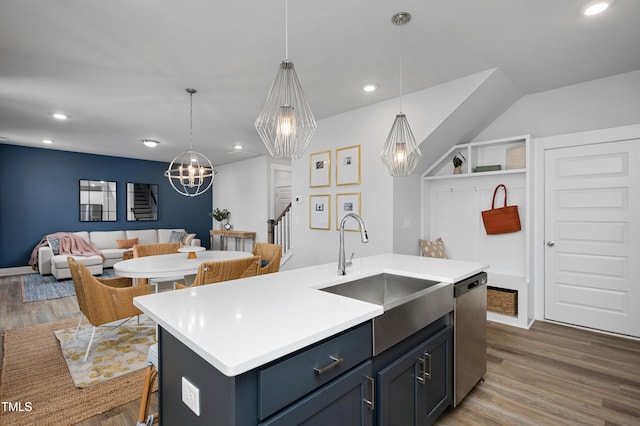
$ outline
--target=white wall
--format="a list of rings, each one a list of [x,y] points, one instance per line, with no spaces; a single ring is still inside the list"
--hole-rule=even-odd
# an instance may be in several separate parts
[[[213,186],[213,208],[228,209],[231,213],[229,221],[235,230],[252,231],[257,232],[256,241],[267,242],[267,221],[269,213],[269,198],[270,190],[269,186],[270,174],[269,161],[266,156],[260,156],[237,162],[216,167],[218,172],[215,178]],[[252,247],[251,244],[245,244],[245,250],[249,251]],[[212,228],[216,223],[212,219]],[[234,244],[230,242],[230,250]]]
[[[299,197],[300,202],[293,202],[293,224],[292,237],[293,256],[283,269],[291,269],[310,265],[338,261],[339,234],[336,228],[335,206],[337,193],[361,192],[361,211],[369,236],[369,243],[361,244],[359,233],[347,232],[345,238],[347,257],[355,250],[356,257],[394,251],[394,221],[403,221],[404,217],[394,217],[394,178],[390,177],[379,156],[389,131],[399,110],[398,98],[387,101],[325,119],[318,122],[318,129],[303,159],[292,161],[292,198]],[[403,111],[407,116],[417,142],[422,142],[468,98],[477,88],[496,71],[489,70],[441,85],[403,96]],[[361,145],[361,185],[335,186],[335,164],[331,165],[332,186],[323,188],[309,188],[309,154],[322,151],[330,150],[334,164],[336,148]],[[310,194],[331,194],[331,230],[313,230],[309,228],[309,198]],[[420,230],[420,219],[410,219],[409,227],[404,229],[410,231],[418,238]],[[413,212],[419,212],[420,194],[419,185],[413,185],[415,191]]]
[[[485,129],[475,137],[475,141],[488,140],[524,134],[529,134],[535,137],[550,136],[640,123],[640,70],[525,96],[520,99]]]

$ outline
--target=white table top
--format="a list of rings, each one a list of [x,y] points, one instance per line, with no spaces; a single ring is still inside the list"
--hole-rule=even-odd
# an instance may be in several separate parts
[[[161,278],[183,276],[196,274],[199,266],[205,262],[225,260],[252,256],[252,253],[239,251],[200,251],[195,259],[189,259],[187,255],[183,253],[179,253],[160,255],[140,257],[117,262],[113,267],[115,273],[119,276],[133,278]]]
[[[167,331],[225,375],[236,376],[369,320],[383,313],[382,306],[318,290],[322,288],[385,272],[437,281],[449,285],[487,269],[487,264],[393,254],[384,254],[354,260],[353,266],[348,268],[346,276],[337,276],[337,262],[191,288],[138,297],[134,298],[134,304],[150,316]]]

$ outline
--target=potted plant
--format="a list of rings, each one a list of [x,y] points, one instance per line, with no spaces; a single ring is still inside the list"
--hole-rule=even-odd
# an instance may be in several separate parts
[[[229,217],[231,213],[226,209],[223,209],[215,208],[209,215],[218,222],[218,229],[221,230],[223,229],[223,221],[226,221]]]

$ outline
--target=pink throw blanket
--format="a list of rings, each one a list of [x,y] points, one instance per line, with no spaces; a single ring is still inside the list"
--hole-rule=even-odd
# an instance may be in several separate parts
[[[32,267],[33,270],[37,270],[38,260],[38,251],[39,247],[46,246],[48,245],[48,238],[58,238],[60,243],[59,250],[59,254],[71,255],[88,257],[89,256],[98,255],[102,257],[103,261],[106,259],[102,252],[96,249],[83,239],[75,234],[63,232],[57,232],[59,233],[48,234],[37,244],[32,253],[29,263]]]

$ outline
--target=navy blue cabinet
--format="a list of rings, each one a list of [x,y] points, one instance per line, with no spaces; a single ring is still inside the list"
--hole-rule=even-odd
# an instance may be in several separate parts
[[[393,347],[372,357],[372,324],[367,322],[258,368],[234,377],[225,376],[163,328],[159,328],[160,357],[159,392],[160,421],[162,425],[193,425],[250,426],[313,425],[350,426],[395,425],[404,426],[432,424],[452,402],[452,328],[448,314]],[[183,377],[199,389],[200,414],[196,415],[182,402],[181,385]]]
[[[397,426],[426,425],[431,425],[452,402],[452,326],[448,326],[432,337],[412,348],[407,353],[377,372],[378,393],[378,425],[383,426],[399,425]]]
[[[260,424],[262,425],[279,426],[299,425],[303,424],[307,426],[324,426],[328,425],[337,426],[371,426],[373,422],[373,386],[371,361],[367,361],[331,382],[312,394],[279,413],[272,418]]]

